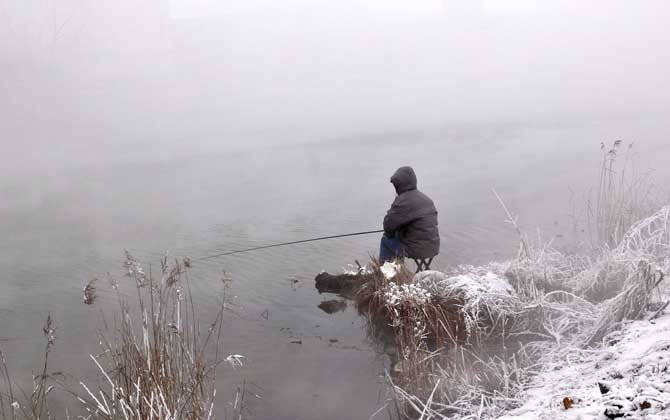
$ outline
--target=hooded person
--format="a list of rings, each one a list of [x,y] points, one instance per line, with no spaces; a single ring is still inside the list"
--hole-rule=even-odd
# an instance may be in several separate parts
[[[432,200],[417,189],[417,179],[413,169],[407,165],[398,169],[390,179],[395,188],[397,195],[386,215],[383,222],[384,235],[381,242],[380,251],[380,261],[384,262],[399,258],[408,257],[414,259],[429,259],[434,257],[439,253],[440,241],[436,208]]]

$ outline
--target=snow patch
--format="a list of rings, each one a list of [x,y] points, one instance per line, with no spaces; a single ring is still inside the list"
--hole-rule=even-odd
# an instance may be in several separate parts
[[[400,269],[400,265],[394,262],[385,262],[380,268],[381,271],[387,280],[391,280],[392,279],[399,273]]]
[[[562,357],[548,364],[532,382],[525,396],[526,403],[498,420],[598,420],[612,418],[659,420],[670,420],[670,315],[665,315],[655,321],[636,321],[627,323],[623,329],[606,337],[601,348],[592,350],[576,349],[561,353]],[[571,407],[566,409],[565,398],[569,399]]]
[[[482,274],[474,273],[466,273],[453,276],[449,276],[444,273],[436,271],[423,271],[415,275],[413,282],[421,285],[435,294],[442,296],[447,296],[451,295],[455,292],[461,293],[465,299],[472,299],[484,295],[500,295],[511,296],[513,293],[513,288],[506,279],[490,271]]]
[[[430,293],[420,286],[416,284],[406,284],[398,285],[391,281],[384,292],[384,296],[387,305],[394,307],[401,305],[406,305],[413,306],[422,305],[430,301],[431,295]]]

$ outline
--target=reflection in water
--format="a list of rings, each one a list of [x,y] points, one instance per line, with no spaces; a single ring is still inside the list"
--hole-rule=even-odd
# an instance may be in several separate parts
[[[347,308],[347,304],[345,300],[338,300],[332,299],[334,300],[329,300],[321,302],[317,307],[327,314],[331,314],[343,311]]]

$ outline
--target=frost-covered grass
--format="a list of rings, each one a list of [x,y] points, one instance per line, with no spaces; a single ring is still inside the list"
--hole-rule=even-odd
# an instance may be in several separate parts
[[[431,297],[430,293],[418,283],[404,284],[399,285],[394,282],[390,282],[387,287],[383,292],[385,301],[388,306],[393,309],[407,305],[423,305],[430,301]]]
[[[566,389],[570,376],[561,382],[561,372],[585,375],[584,386],[592,392],[597,385],[589,375],[602,375],[612,352],[625,351],[613,338],[636,335],[635,328],[647,325],[644,329],[651,337],[646,342],[653,357],[670,358],[670,346],[658,336],[666,331],[657,325],[629,322],[650,317],[670,296],[663,291],[665,274],[670,270],[670,205],[630,227],[616,248],[603,250],[593,258],[565,255],[549,247],[529,248],[522,258],[503,264],[492,264],[486,267],[461,267],[448,273],[424,272],[410,278],[399,276],[396,282],[383,276],[375,283],[376,291],[365,290],[364,298],[375,303],[393,330],[399,367],[392,376],[396,413],[402,417],[429,419],[494,419],[512,410],[529,406],[525,401],[538,397],[531,389],[544,385],[544,375],[551,375],[555,383],[547,382],[548,389],[559,383]],[[648,376],[666,367],[659,362],[648,367],[624,369],[619,388],[630,382],[640,390],[622,408],[629,411],[650,405],[645,413],[665,410],[664,385],[647,385]],[[575,396],[571,404],[581,416],[565,418],[602,418],[587,413],[604,413],[605,396],[600,402],[590,401],[578,387]],[[553,418],[557,394],[530,407],[521,418]],[[586,363],[580,369],[568,370],[572,363]],[[597,406],[590,411],[580,405],[584,401]],[[601,299],[594,289],[610,293]],[[598,369],[592,369],[593,361],[601,361]],[[629,338],[629,347],[634,347],[635,338]],[[655,394],[658,401],[649,399]]]
[[[670,416],[670,315],[664,315],[654,321],[643,320],[626,323],[622,329],[608,335],[602,345],[591,348],[566,347],[548,359],[542,370],[531,382],[524,393],[522,406],[501,417],[500,420],[559,420],[598,419],[622,417],[628,419],[667,420]]]

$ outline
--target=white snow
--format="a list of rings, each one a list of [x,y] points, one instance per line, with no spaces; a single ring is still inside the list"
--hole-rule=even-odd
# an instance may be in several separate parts
[[[387,305],[394,307],[401,305],[420,306],[431,300],[431,294],[419,285],[413,283],[411,284],[406,284],[398,285],[393,282],[389,282],[387,287],[384,291],[384,296]]]
[[[394,262],[385,262],[380,268],[384,276],[389,280],[393,279],[398,273],[400,270],[400,265]]]
[[[469,272],[462,274],[451,276],[438,271],[423,271],[415,275],[413,282],[422,285],[437,295],[447,296],[455,291],[459,291],[468,300],[484,295],[504,295],[509,296],[513,293],[513,289],[506,279],[490,271],[482,273]]]
[[[497,420],[604,420],[610,418],[661,420],[670,420],[670,315],[665,315],[654,321],[636,321],[627,323],[620,331],[607,337],[604,345],[597,349],[564,351],[552,363],[545,365],[542,371],[531,381],[529,390],[525,394],[525,404]],[[566,397],[572,401],[572,407],[566,409],[563,401]]]
[[[369,265],[363,266],[355,266],[351,264],[348,264],[342,268],[342,273],[344,274],[351,275],[355,275],[368,274],[373,272],[373,268]],[[325,270],[321,271],[325,273]]]

